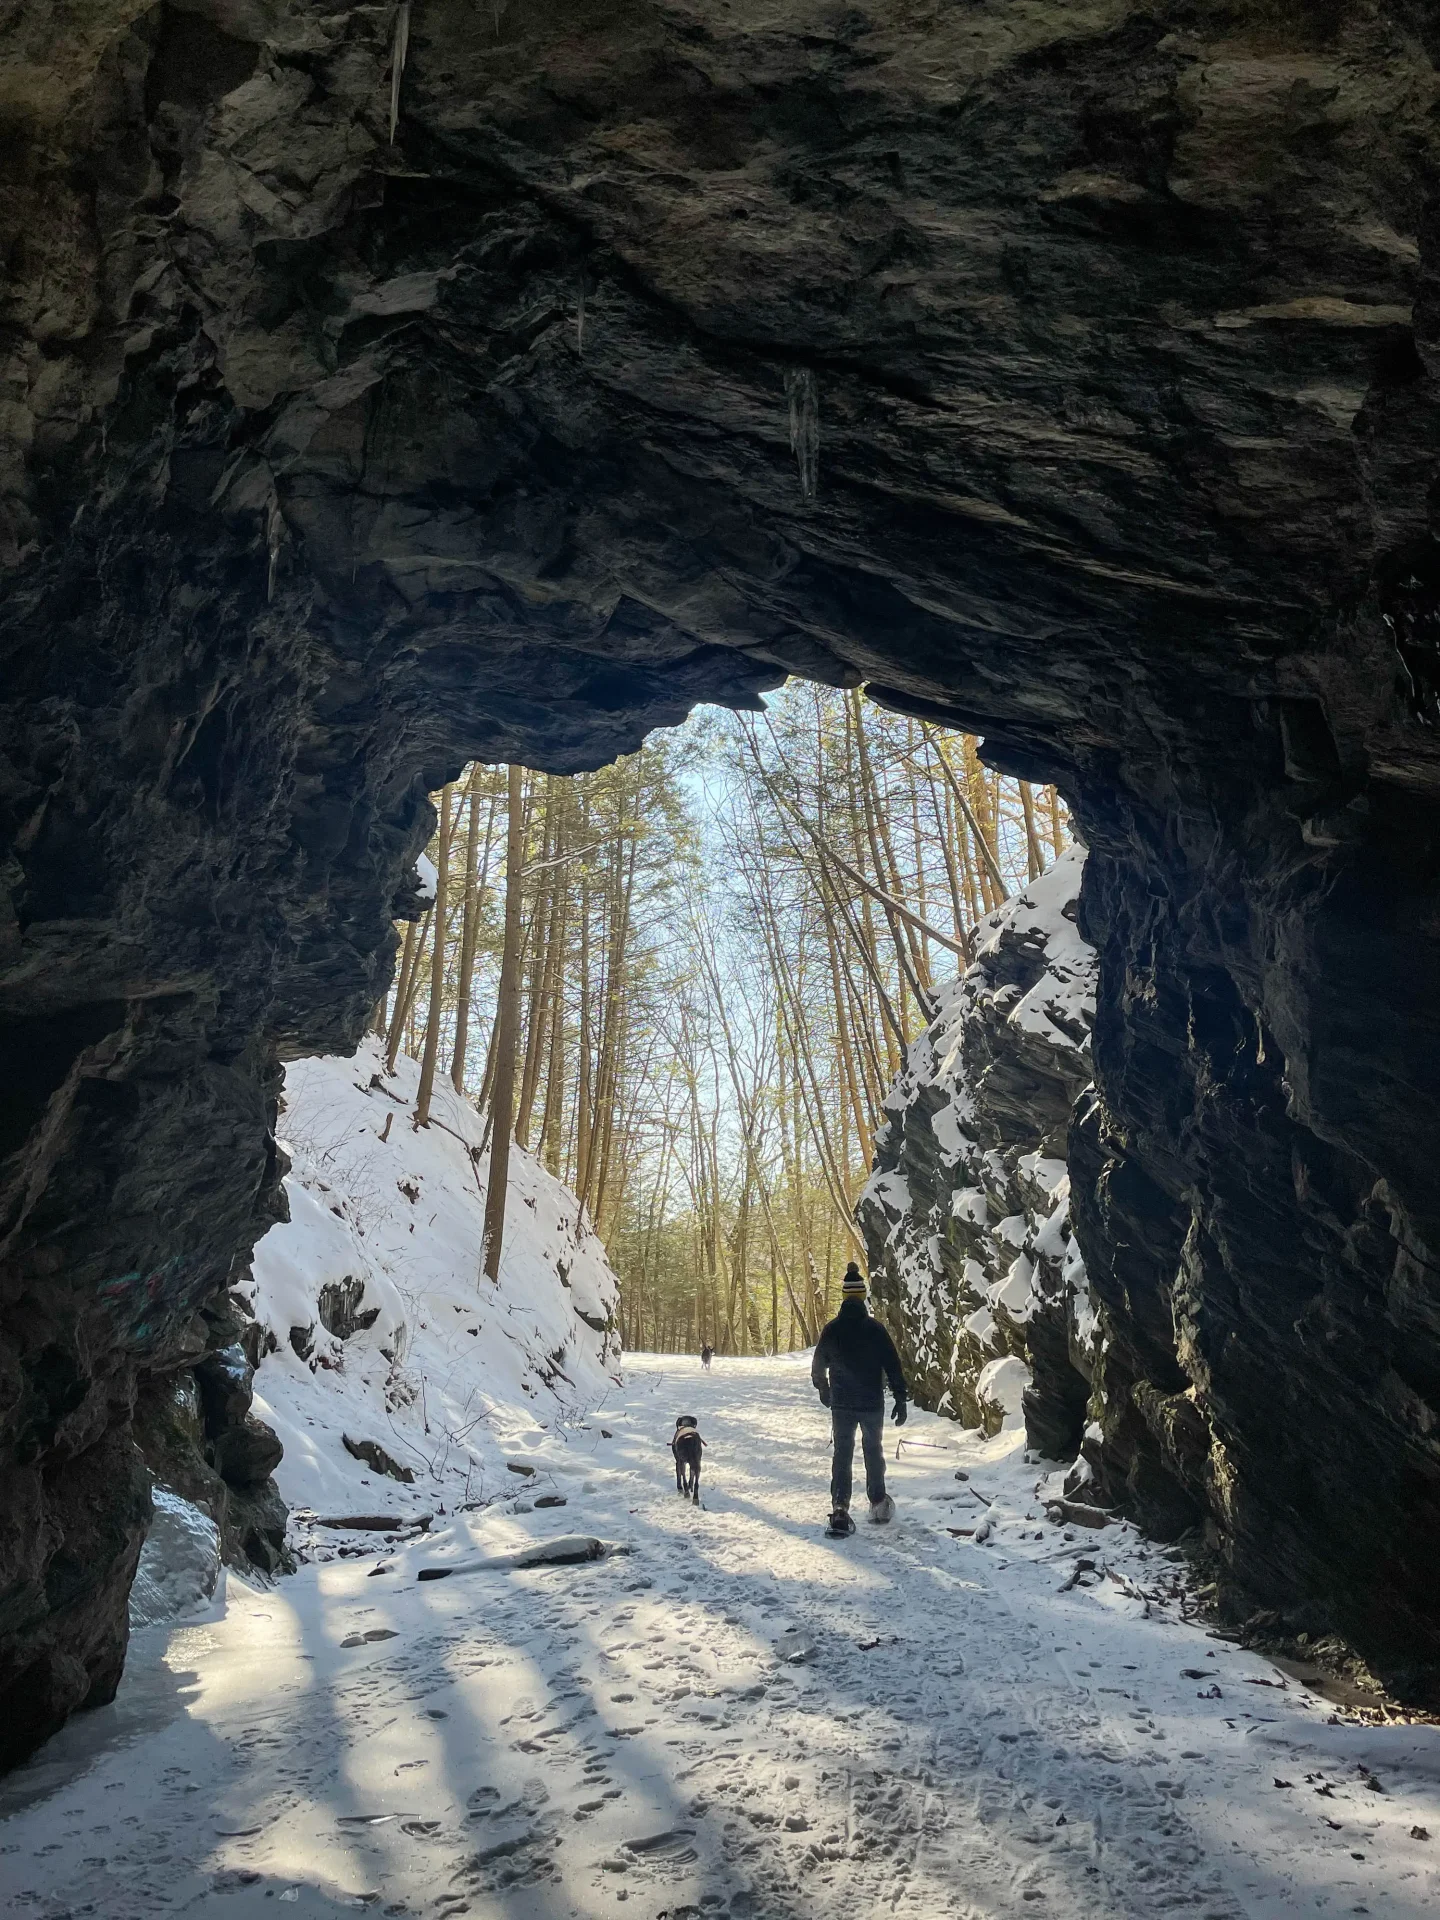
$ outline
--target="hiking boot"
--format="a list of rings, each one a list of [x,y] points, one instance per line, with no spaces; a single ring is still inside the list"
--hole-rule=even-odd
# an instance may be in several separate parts
[[[895,1504],[892,1497],[887,1493],[877,1501],[870,1504],[868,1516],[870,1522],[877,1524],[887,1524],[895,1515]]]
[[[830,1537],[847,1537],[855,1532],[855,1522],[846,1509],[836,1509],[830,1516],[826,1531]]]

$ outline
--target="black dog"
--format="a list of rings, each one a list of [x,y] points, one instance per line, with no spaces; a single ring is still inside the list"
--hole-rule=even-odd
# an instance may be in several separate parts
[[[676,1467],[677,1491],[691,1498],[694,1504],[699,1504],[699,1489],[704,1442],[700,1435],[694,1416],[682,1415],[677,1418],[675,1433],[670,1444]]]

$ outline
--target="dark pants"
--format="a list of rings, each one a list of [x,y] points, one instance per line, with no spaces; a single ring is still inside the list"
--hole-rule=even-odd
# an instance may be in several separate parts
[[[838,1407],[832,1408],[833,1455],[831,1489],[832,1509],[849,1509],[852,1492],[854,1442],[857,1426],[860,1432],[865,1469],[867,1499],[872,1505],[886,1496],[883,1442],[884,1410],[882,1406],[864,1411]]]

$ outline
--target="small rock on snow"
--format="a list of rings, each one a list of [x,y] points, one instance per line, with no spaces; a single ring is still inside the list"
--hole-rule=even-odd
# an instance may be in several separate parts
[[[626,1551],[618,1548],[608,1549],[603,1541],[592,1536],[571,1535],[533,1544],[521,1550],[457,1563],[449,1567],[428,1567],[418,1570],[417,1579],[421,1581],[442,1579],[452,1575],[486,1571],[501,1572],[551,1565],[572,1565],[600,1559],[610,1552]]]
[[[413,1484],[415,1477],[413,1470],[401,1464],[375,1441],[366,1439],[360,1440],[353,1439],[349,1434],[342,1434],[342,1442],[345,1449],[351,1456],[367,1465],[374,1471],[405,1484]]]

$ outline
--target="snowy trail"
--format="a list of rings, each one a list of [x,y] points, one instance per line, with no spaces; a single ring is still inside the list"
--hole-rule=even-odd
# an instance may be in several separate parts
[[[225,1615],[141,1636],[120,1702],[75,1724],[0,1791],[0,1875],[10,1912],[126,1920],[163,1913],[325,1915],[351,1910],[438,1916],[753,1915],[758,1920],[874,1916],[1265,1916],[1325,1912],[1420,1916],[1440,1893],[1440,1732],[1327,1725],[1329,1709],[1259,1658],[1183,1624],[1157,1599],[1175,1568],[1128,1529],[1065,1533],[1046,1522],[1015,1435],[988,1441],[922,1415],[886,1434],[900,1521],[840,1543],[822,1537],[828,1432],[799,1359],[695,1364],[637,1356],[597,1417],[528,1457],[555,1468],[525,1486],[566,1496],[561,1511],[498,1508],[439,1521],[430,1542],[311,1566],[267,1592],[231,1583]],[[634,1550],[592,1565],[416,1582],[418,1568],[572,1531],[592,1531]],[[679,1411],[696,1413],[708,1441],[701,1511],[677,1500],[665,1439]],[[995,1500],[992,1536],[981,1545],[946,1530],[975,1526],[987,1510],[972,1488]]]

